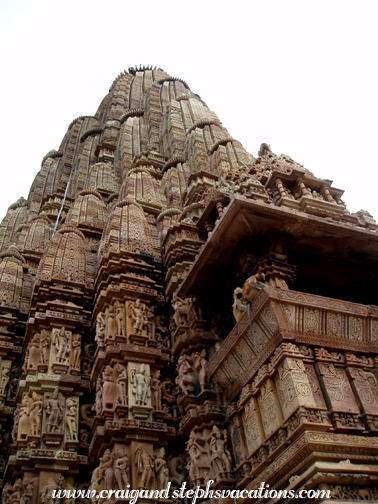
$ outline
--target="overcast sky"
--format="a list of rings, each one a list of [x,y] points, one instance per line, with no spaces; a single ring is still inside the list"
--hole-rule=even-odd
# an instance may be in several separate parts
[[[374,153],[377,140],[378,92],[377,54],[378,42],[377,18],[378,2],[374,1],[230,1],[193,0],[189,2],[169,1],[67,0],[60,2],[41,0],[0,0],[0,48],[1,68],[0,91],[1,109],[0,124],[1,170],[0,219],[4,216],[8,207],[21,196],[27,197],[30,186],[39,169],[43,157],[49,150],[58,148],[71,120],[78,116],[94,114],[114,79],[122,70],[136,64],[152,64],[162,68],[171,75],[184,79],[218,116],[231,135],[256,157],[261,142],[270,142],[273,152],[288,154],[319,177],[334,180],[334,186],[345,190],[344,200],[352,213],[364,207],[378,220],[377,176],[378,162]]]

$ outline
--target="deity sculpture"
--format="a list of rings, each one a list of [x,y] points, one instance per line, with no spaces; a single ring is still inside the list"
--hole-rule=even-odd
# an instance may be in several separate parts
[[[206,351],[205,349],[200,352],[196,352],[195,355],[195,359],[194,366],[198,374],[199,383],[200,385],[201,391],[204,391],[206,387],[207,377],[207,373],[206,369],[207,363],[208,362],[206,358]]]
[[[118,362],[115,368],[115,369],[118,374],[116,381],[116,401],[118,404],[127,405],[127,395],[126,391],[127,385],[127,373],[125,367],[123,366],[119,363]]]
[[[211,460],[210,464],[215,478],[221,478],[231,477],[231,455],[227,448],[227,430],[222,431],[223,439],[221,433],[216,425],[214,425],[211,434],[209,438],[210,444]]]
[[[124,320],[124,307],[122,303],[121,304],[118,300],[114,302],[115,314],[115,318],[117,329],[117,335],[121,337],[125,337]]]
[[[96,384],[96,392],[95,403],[92,409],[95,411],[96,415],[100,415],[102,411],[102,398],[103,394],[101,380],[102,379],[98,378]]]
[[[184,395],[192,394],[195,390],[195,375],[193,367],[193,360],[191,356],[185,355],[181,355],[178,360],[177,367],[178,376],[176,378],[176,382],[180,388]]]
[[[47,365],[48,361],[49,353],[49,348],[51,343],[51,339],[49,334],[47,330],[42,330],[41,333],[40,345],[41,349],[41,358],[42,364],[43,364]]]
[[[106,449],[102,458],[100,458],[100,473],[104,479],[106,486],[106,490],[112,490],[114,483],[114,471],[113,466],[114,460],[114,456],[109,449]]]
[[[63,326],[55,336],[55,342],[54,342],[57,354],[56,357],[56,363],[68,363],[68,359],[70,351],[70,334],[66,331]]]
[[[146,305],[139,300],[141,299],[137,299],[134,303],[130,303],[129,308],[130,317],[133,321],[133,329],[137,334],[141,334],[144,328],[148,324],[148,320],[146,312]]]
[[[47,432],[50,433],[60,432],[61,430],[60,424],[63,418],[64,411],[64,407],[62,403],[62,399],[59,393],[59,389],[56,387],[50,397],[46,400],[47,423]]]
[[[158,452],[155,459],[155,464],[154,462],[156,476],[157,478],[158,490],[162,490],[166,488],[168,484],[169,478],[169,473],[167,465],[165,458],[165,451],[163,446]]]
[[[117,330],[115,318],[114,307],[110,305],[108,313],[108,317],[106,329],[106,340],[113,340],[116,334],[116,330]]]
[[[28,359],[28,363],[27,365],[28,369],[37,369],[37,367],[40,362],[41,350],[40,345],[40,341],[41,337],[40,334],[36,333],[32,338],[29,345]]]
[[[114,474],[116,482],[118,486],[118,489],[122,490],[126,490],[129,483],[129,459],[126,453],[122,453],[119,449],[115,454],[114,470]]]
[[[137,447],[135,454],[135,463],[137,467],[138,481],[138,489],[148,489],[149,484],[153,477],[154,466],[152,457],[143,449],[140,444]]]
[[[10,377],[11,361],[2,361],[1,370],[0,389],[0,393],[1,395],[5,395],[6,388],[9,382]]]
[[[43,405],[42,396],[33,391],[32,396],[32,402],[30,408],[30,415],[31,433],[34,437],[40,435],[41,425],[41,420]]]
[[[105,320],[104,315],[101,311],[97,316],[96,321],[96,329],[95,340],[98,346],[102,346],[104,344],[105,334]]]
[[[130,374],[130,381],[133,385],[133,393],[135,396],[135,401],[137,405],[144,406],[148,404],[148,399],[151,395],[150,387],[150,383],[151,379],[149,373],[148,375],[144,364],[141,364],[137,371],[136,368],[132,368]]]
[[[29,434],[30,434],[31,430],[30,420],[29,399],[25,394],[22,399],[20,408],[19,409],[19,417],[18,432],[17,439],[26,439]]]
[[[77,412],[77,402],[72,398],[68,398],[66,402],[66,424],[68,431],[68,439],[71,441],[78,441],[78,435]]]
[[[72,364],[72,368],[75,369],[79,370],[80,368],[81,347],[81,336],[78,334],[74,334],[72,338],[72,354],[71,358]]]
[[[193,485],[200,482],[201,475],[200,468],[200,464],[203,460],[204,456],[206,456],[206,451],[201,448],[196,439],[193,429],[190,434],[189,439],[187,443],[187,450],[189,457],[189,463],[188,465],[189,475]]]
[[[115,396],[114,371],[110,366],[106,366],[102,374],[103,384],[103,409],[113,409],[115,402]]]
[[[157,411],[161,411],[162,407],[162,403],[161,401],[162,397],[162,393],[160,377],[160,370],[156,370],[155,374],[151,380],[151,387],[153,394],[153,404],[156,412]]]

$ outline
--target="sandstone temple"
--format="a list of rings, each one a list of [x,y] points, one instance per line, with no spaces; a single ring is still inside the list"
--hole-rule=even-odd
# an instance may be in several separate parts
[[[117,504],[121,499],[96,497],[103,490],[164,490],[170,481],[172,493],[160,501],[173,504],[172,489],[204,487],[213,479],[211,489],[258,489],[262,482],[274,491],[271,495],[205,501],[232,504],[290,502],[277,491],[310,492],[301,502],[378,502],[378,225],[366,210],[350,214],[342,200],[343,191],[332,186],[332,181],[320,179],[288,155],[274,155],[274,145],[262,144],[256,158],[249,154],[184,80],[169,75],[161,69],[143,66],[120,73],[93,116],[79,116],[71,122],[59,147],[45,154],[28,196],[11,205],[0,226],[0,475],[3,504]],[[94,496],[53,498],[52,491],[95,489]],[[309,491],[328,490],[329,499]],[[154,504],[156,496],[139,501]]]

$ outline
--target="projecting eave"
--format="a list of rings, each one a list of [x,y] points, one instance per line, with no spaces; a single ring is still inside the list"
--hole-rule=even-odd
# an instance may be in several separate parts
[[[289,246],[297,247],[340,261],[344,260],[369,267],[377,266],[378,260],[378,231],[360,227],[353,224],[334,220],[329,217],[322,217],[285,207],[280,207],[260,201],[248,199],[240,195],[235,195],[225,209],[222,218],[217,221],[214,228],[189,271],[177,294],[182,297],[202,294],[219,282],[219,275],[223,275],[230,261],[230,256],[234,251],[240,241],[253,237],[274,236],[286,239]]]

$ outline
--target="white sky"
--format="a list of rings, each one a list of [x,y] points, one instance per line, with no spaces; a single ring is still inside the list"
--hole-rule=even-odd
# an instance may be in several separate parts
[[[378,161],[374,152],[377,139],[378,91],[377,52],[378,33],[377,24],[378,2],[366,0],[354,1],[315,1],[193,0],[189,1],[69,0],[58,2],[43,0],[0,0],[0,104],[0,145],[1,151],[0,219],[4,216],[8,207],[21,196],[27,197],[30,186],[39,169],[43,157],[50,149],[57,149],[71,120],[80,115],[94,114],[114,79],[122,70],[136,64],[152,64],[162,68],[171,75],[184,79],[218,116],[231,135],[255,156],[262,141],[270,143],[274,153],[286,153],[320,177],[334,180],[334,186],[345,190],[344,200],[352,213],[364,207],[378,219],[377,182]]]

